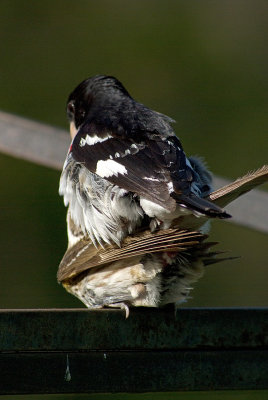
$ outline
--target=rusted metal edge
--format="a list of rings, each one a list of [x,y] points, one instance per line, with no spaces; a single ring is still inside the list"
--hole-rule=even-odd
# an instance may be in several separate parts
[[[4,354],[0,355],[0,394],[55,393],[103,393],[122,392],[126,393],[207,390],[259,390],[268,388],[268,351],[232,351],[219,352],[211,351],[178,351],[124,352],[64,353]]]
[[[61,170],[63,165],[70,142],[69,134],[64,130],[41,123],[33,121],[1,111],[0,112],[0,151],[9,155],[26,160],[48,167]],[[230,222],[245,226],[263,232],[268,232],[268,215],[267,211],[268,193],[258,190],[254,190],[227,207],[227,211],[234,217],[228,221]],[[214,181],[215,187],[218,188],[231,182],[226,179],[215,176]]]
[[[162,309],[148,308],[136,308],[130,309],[130,316],[126,320],[124,311],[118,310],[56,309],[52,310],[0,310],[0,352],[65,351],[129,351],[204,350],[268,350],[268,308],[182,308],[175,312],[174,306]]]

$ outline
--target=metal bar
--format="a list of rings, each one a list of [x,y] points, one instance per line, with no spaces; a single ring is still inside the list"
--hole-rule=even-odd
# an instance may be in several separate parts
[[[1,373],[0,388],[0,394],[55,393],[104,393],[121,392],[126,393],[207,390],[231,390],[268,389],[268,351],[225,351],[220,352],[206,351],[199,351],[127,352],[49,353],[39,353],[7,354],[0,355],[0,369]]]
[[[129,318],[125,319],[125,312],[120,310],[91,310],[85,309],[47,310],[0,310],[0,334],[1,352],[36,351],[80,351],[127,350],[132,351],[141,350],[198,349],[202,348],[211,349],[262,349],[268,346],[268,308],[211,308],[192,308],[178,309],[175,314],[174,306],[162,309],[150,308],[131,308]]]
[[[161,309],[139,308],[131,309],[129,318],[125,320],[125,313],[120,310],[57,309],[33,310],[0,310],[0,394],[55,393],[138,392],[237,389],[268,389],[268,308],[252,308],[178,309],[176,313],[174,306]]]
[[[0,111],[0,151],[15,157],[20,158],[46,166],[60,170],[62,168],[64,161],[70,142],[69,134],[64,130],[33,121],[7,113]],[[228,221],[241,225],[267,233],[268,233],[268,215],[267,211],[268,193],[258,190],[254,190],[244,196],[226,208],[234,217]],[[215,176],[214,183],[216,188],[223,186],[231,181]]]
[[[66,131],[37,122],[29,120],[24,118],[0,111],[0,151],[9,155],[36,163],[42,165],[60,170],[62,168],[70,142],[70,137]]]

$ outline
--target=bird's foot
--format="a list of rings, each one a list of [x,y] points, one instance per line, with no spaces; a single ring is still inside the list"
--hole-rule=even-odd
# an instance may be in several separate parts
[[[125,314],[126,320],[129,316],[129,308],[125,303],[121,302],[122,303],[118,302],[120,303],[105,304],[105,307],[117,308],[121,309],[125,311]]]
[[[153,218],[150,222],[150,229],[152,233],[156,232],[159,228],[161,224],[161,221],[156,218]]]

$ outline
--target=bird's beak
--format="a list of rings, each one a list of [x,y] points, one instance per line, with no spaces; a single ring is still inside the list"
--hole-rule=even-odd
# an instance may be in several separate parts
[[[70,124],[70,133],[72,140],[73,140],[76,135],[78,130],[77,129],[75,126],[75,123],[72,121]]]

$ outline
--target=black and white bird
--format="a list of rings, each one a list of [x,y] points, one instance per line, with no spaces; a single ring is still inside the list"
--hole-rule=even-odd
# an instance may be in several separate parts
[[[129,306],[141,306],[158,307],[170,303],[180,303],[187,300],[193,283],[203,275],[205,266],[223,260],[211,248],[215,243],[207,242],[201,227],[211,218],[229,218],[228,214],[222,209],[230,202],[268,179],[268,166],[264,167],[212,193],[212,179],[204,164],[199,159],[191,157],[187,158],[180,143],[171,126],[173,120],[136,102],[117,79],[107,76],[96,76],[82,82],[69,96],[67,110],[73,140],[64,165],[60,181],[60,192],[68,209],[67,220],[69,244],[67,250],[60,264],[57,279],[71,293],[77,297],[89,308],[99,308],[107,306],[124,308],[128,317]]]
[[[150,226],[151,230],[168,229],[174,221],[186,216],[194,216],[195,221],[198,217],[215,218],[226,218],[231,217],[223,209],[206,199],[212,189],[210,174],[200,159],[191,157],[187,158],[182,147],[171,126],[172,119],[148,108],[134,100],[120,82],[115,77],[98,75],[81,82],[70,95],[67,104],[67,113],[69,118],[73,140],[66,159],[60,181],[60,194],[64,196],[65,206],[69,205],[69,215],[75,226],[96,245],[115,243],[120,246],[123,239],[141,227]],[[76,244],[77,238],[69,232],[70,245]],[[192,228],[184,223],[183,228]]]

